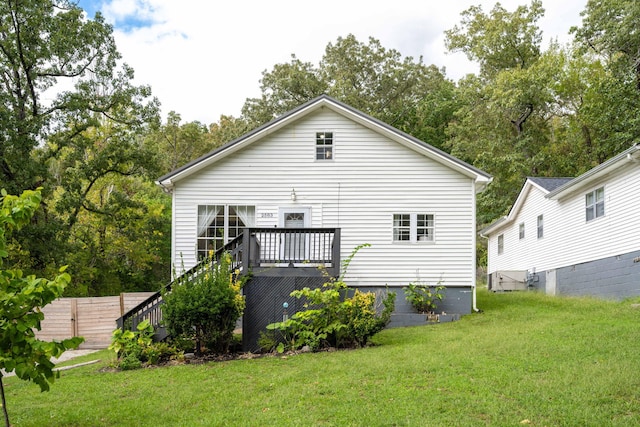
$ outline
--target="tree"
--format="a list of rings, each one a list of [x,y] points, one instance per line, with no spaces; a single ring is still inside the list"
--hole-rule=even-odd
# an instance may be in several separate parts
[[[462,19],[461,25],[445,32],[445,46],[450,50],[464,52],[470,60],[477,61],[480,65],[481,75],[491,77],[501,71],[527,68],[537,60],[541,53],[540,44],[543,35],[535,23],[545,14],[540,0],[533,0],[530,6],[519,6],[515,11],[510,13],[497,2],[489,16],[484,13],[481,6],[473,6],[461,13]]]
[[[583,19],[582,26],[572,28],[579,52],[598,65],[601,71],[594,75],[589,74],[589,95],[583,113],[584,119],[592,122],[593,139],[596,143],[597,157],[599,162],[619,152],[640,136],[640,35],[637,30],[637,25],[640,19],[640,3],[630,0],[608,0],[596,1],[590,0],[582,13]]]
[[[263,72],[261,83],[262,97],[247,100],[242,110],[242,119],[256,127],[324,93],[387,123],[437,146],[441,147],[445,139],[444,128],[455,108],[454,83],[444,77],[444,71],[434,66],[427,66],[422,63],[422,58],[403,57],[398,51],[385,49],[377,39],[369,38],[368,43],[359,42],[352,34],[327,45],[324,56],[317,67],[310,63],[301,61],[293,55],[290,63],[276,65],[271,72]]]
[[[584,50],[588,50],[603,58],[611,67],[618,68],[618,73],[634,76],[636,86],[640,91],[640,35],[637,30],[640,19],[640,4],[634,0],[589,0],[585,9],[581,14],[583,21],[581,27],[574,27],[571,31],[575,34],[576,40]]]
[[[161,174],[170,172],[210,151],[214,145],[211,140],[211,137],[206,126],[197,121],[183,124],[181,124],[181,116],[172,110],[168,115],[166,124],[162,125],[151,130],[145,137],[145,147],[157,157],[158,166]]]
[[[74,3],[67,0],[26,0],[0,4],[0,75],[3,88],[0,94],[0,185],[15,193],[40,187],[45,201],[30,223],[19,230],[13,230],[7,238],[12,250],[8,262],[34,272],[53,271],[54,266],[65,261],[65,255],[82,249],[71,245],[71,235],[83,211],[91,211],[98,214],[116,211],[116,206],[99,210],[94,204],[93,190],[98,183],[116,176],[139,176],[157,171],[150,154],[141,143],[140,135],[149,124],[157,121],[158,105],[147,86],[132,86],[133,70],[125,64],[121,64],[110,27],[98,13],[93,20],[84,19],[82,10]]]
[[[61,268],[58,275],[52,280],[26,275],[19,269],[0,269],[0,368],[6,373],[14,371],[20,379],[34,382],[40,386],[41,391],[47,391],[59,373],[53,371],[54,365],[50,359],[61,355],[65,350],[76,348],[84,339],[76,337],[57,342],[48,342],[40,340],[35,337],[34,329],[39,330],[44,316],[40,309],[61,296],[71,277]],[[30,221],[41,201],[40,191],[26,190],[20,197],[10,195],[3,189],[1,193],[0,220],[0,268],[3,260],[8,255],[5,238],[7,230],[24,227]],[[6,403],[2,375],[0,374],[0,391],[6,426],[10,426]]]

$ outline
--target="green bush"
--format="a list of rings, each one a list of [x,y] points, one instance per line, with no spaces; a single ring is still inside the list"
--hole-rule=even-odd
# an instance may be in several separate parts
[[[170,291],[163,293],[163,319],[170,335],[179,339],[194,339],[196,353],[201,354],[204,346],[210,352],[219,354],[228,352],[233,340],[233,333],[237,320],[242,316],[245,305],[244,298],[241,293],[242,281],[236,272],[231,271],[231,256],[225,252],[218,263],[214,263],[211,270],[175,284]]]
[[[137,325],[137,331],[125,330],[119,328],[113,331],[112,336],[112,341],[108,349],[113,350],[116,354],[117,360],[116,365],[123,370],[136,369],[141,367],[143,362],[143,353],[146,347],[150,346],[153,342],[153,337],[154,331],[152,325],[145,319]]]
[[[355,255],[361,248],[370,246],[366,244],[357,247],[342,265],[342,273],[338,279],[330,278],[321,288],[311,289],[307,287],[292,292],[291,296],[304,300],[304,310],[298,311],[285,321],[268,325],[266,329],[282,333],[283,340],[277,348],[280,352],[289,349],[294,350],[308,345],[313,351],[327,347],[360,347],[366,345],[369,339],[388,324],[395,305],[395,293],[388,293],[382,300],[383,308],[379,314],[376,306],[377,298],[376,294],[370,292],[364,293],[358,290],[350,290],[344,280],[347,267]]]
[[[418,313],[425,313],[434,312],[436,309],[439,301],[443,300],[444,296],[442,291],[446,288],[439,283],[435,286],[431,286],[417,283],[412,283],[404,288],[406,299]]]
[[[117,329],[112,333],[112,341],[109,350],[113,350],[116,354],[117,358],[116,366],[124,370],[138,369],[146,365],[154,365],[174,359],[180,358],[183,354],[176,347],[164,342],[153,342],[154,329],[148,320],[144,320],[138,324],[136,331]]]

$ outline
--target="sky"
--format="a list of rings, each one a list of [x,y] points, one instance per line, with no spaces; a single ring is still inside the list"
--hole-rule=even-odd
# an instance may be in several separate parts
[[[298,0],[230,0],[218,2],[202,0],[77,0],[90,20],[98,10],[113,27],[116,44],[125,62],[135,70],[135,83],[149,85],[161,104],[163,119],[170,110],[177,112],[184,122],[199,121],[207,125],[219,121],[221,114],[238,117],[246,99],[260,97],[260,81],[263,71],[271,71],[276,64],[290,62],[292,53],[302,61],[318,65],[328,44],[352,33],[360,43],[368,43],[369,37],[377,39],[385,49],[395,49],[404,57],[423,58],[424,63],[444,67],[449,78],[457,80],[469,72],[477,72],[477,66],[469,62],[463,53],[448,54],[444,45],[444,32],[460,22],[460,13],[473,5],[482,5],[484,13],[489,13],[496,2],[483,0],[327,0],[310,3]],[[580,14],[588,0],[542,0],[546,15],[539,22],[545,45],[553,38],[564,44],[570,40],[569,28],[581,24]],[[519,5],[530,4],[530,0],[503,0],[499,3],[510,12]]]

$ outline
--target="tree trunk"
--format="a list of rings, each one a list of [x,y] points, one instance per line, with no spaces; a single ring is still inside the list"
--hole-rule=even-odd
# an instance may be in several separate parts
[[[3,411],[4,414],[5,424],[6,427],[10,427],[10,423],[6,405],[6,401],[5,396],[3,381],[2,382],[3,375],[0,374],[0,392]]]

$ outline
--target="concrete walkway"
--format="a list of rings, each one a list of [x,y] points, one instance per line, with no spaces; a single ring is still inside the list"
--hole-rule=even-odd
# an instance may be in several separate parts
[[[54,364],[56,364],[71,360],[77,357],[86,355],[94,353],[100,350],[90,349],[85,350],[69,350],[65,352],[58,358],[53,358],[51,359]],[[82,366],[98,362],[98,360],[94,360],[96,361],[91,361],[82,363],[75,365],[67,366],[60,368],[54,368],[54,370],[65,370],[70,369],[77,366]],[[2,370],[2,376],[7,377],[15,376],[15,372],[11,372],[6,374]]]
[[[82,356],[96,352],[100,350],[90,349],[85,350],[70,350],[66,351],[58,358],[53,358],[52,361],[55,365],[56,364],[81,356]]]

